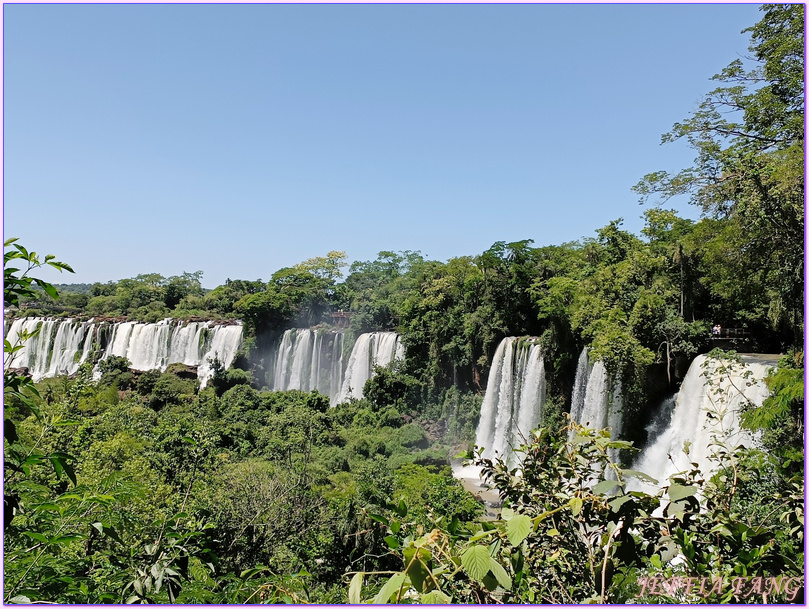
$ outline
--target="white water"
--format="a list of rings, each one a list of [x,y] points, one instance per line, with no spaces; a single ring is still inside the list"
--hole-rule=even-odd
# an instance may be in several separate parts
[[[112,356],[126,357],[135,370],[164,370],[173,362],[197,367],[198,376],[203,387],[213,374],[208,360],[217,357],[226,368],[231,365],[242,340],[242,325],[216,325],[211,322],[184,322],[170,319],[151,324],[127,322],[113,324],[75,321],[70,319],[58,320],[35,318],[22,318],[14,321],[8,330],[6,338],[13,345],[18,342],[22,332],[41,328],[38,336],[21,343],[24,347],[5,363],[4,367],[27,367],[35,381],[61,374],[74,374],[93,350],[99,350],[102,359]]]
[[[4,367],[27,367],[35,380],[62,374],[73,374],[87,358],[94,333],[94,324],[90,322],[76,322],[72,320],[46,320],[39,318],[22,318],[14,321],[8,329],[5,339],[12,345],[21,344],[23,348],[4,362]],[[33,333],[37,328],[41,328],[38,335],[26,341],[22,341],[20,337],[24,332]]]
[[[535,342],[522,342],[516,337],[507,337],[499,344],[494,356],[478,423],[475,444],[484,449],[483,456],[490,459],[501,458],[513,463],[519,460],[512,450],[530,441],[530,431],[538,426],[541,420],[545,397],[544,363],[540,346]]]
[[[585,347],[582,351],[578,360],[577,368],[571,402],[570,416],[572,420],[576,421],[580,420],[584,407],[587,384],[592,366],[590,365],[588,357],[588,349]]]
[[[723,371],[717,360],[710,359],[705,355],[699,355],[692,363],[677,395],[670,422],[662,433],[638,455],[632,468],[646,473],[657,480],[660,486],[666,485],[670,476],[689,470],[692,462],[697,463],[703,474],[707,476],[716,471],[717,463],[708,458],[716,448],[715,443],[719,439],[731,449],[739,445],[752,446],[753,438],[739,426],[739,411],[747,401],[760,406],[768,394],[764,380],[770,367],[768,363],[751,356],[743,356],[744,366],[735,365],[735,370]],[[751,374],[747,379],[743,376],[748,370]],[[688,455],[683,449],[687,445],[689,449]]]
[[[608,426],[612,431],[612,437],[616,439],[621,432],[622,415],[621,410],[621,382],[612,383],[603,362],[598,361],[594,364],[590,364],[587,347],[579,355],[579,363],[576,373],[576,380],[573,387],[573,396],[570,407],[570,418],[577,423],[591,429],[602,429]]]
[[[271,388],[276,391],[294,390],[309,391],[315,390],[334,399],[339,392],[342,373],[342,360],[343,334],[339,332],[302,329],[290,329],[285,331],[278,345]]]
[[[571,403],[571,420],[590,429],[599,429],[610,428],[611,439],[618,439],[621,433],[623,420],[621,393],[621,384],[619,380],[611,381],[605,365],[599,360],[593,364],[589,362],[589,351],[585,346],[579,358]],[[619,449],[608,449],[608,454],[613,461],[619,461]],[[613,474],[611,469],[606,475],[610,478]]]
[[[588,351],[586,347],[580,355],[571,403],[571,420],[579,424],[592,429],[610,428],[614,439],[621,433],[622,419],[621,388],[619,381],[611,383],[604,362],[598,361],[593,364],[589,362]]]
[[[362,398],[364,385],[373,375],[373,365],[388,366],[395,360],[400,360],[404,358],[404,347],[398,334],[391,332],[375,332],[362,334],[358,337],[351,352],[340,391],[335,403],[342,403],[352,398]]]

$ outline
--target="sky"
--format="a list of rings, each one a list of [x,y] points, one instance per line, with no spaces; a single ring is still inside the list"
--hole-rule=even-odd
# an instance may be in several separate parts
[[[497,241],[532,239],[537,247],[593,237],[597,229],[622,216],[626,229],[639,233],[644,209],[630,188],[649,172],[689,167],[695,155],[683,141],[661,146],[661,135],[696,109],[702,96],[717,85],[709,79],[734,59],[746,56],[750,34],[740,32],[761,19],[757,4],[692,5],[25,5],[3,4],[3,238],[18,237],[25,247],[69,263],[76,274],[39,273],[56,284],[104,282],[154,272],[169,276],[203,270],[203,287],[212,288],[228,279],[269,279],[274,271],[333,250],[345,251],[350,261],[375,259],[379,251],[417,250],[433,261],[481,253]],[[698,219],[699,210],[682,199],[665,204],[687,217]]]

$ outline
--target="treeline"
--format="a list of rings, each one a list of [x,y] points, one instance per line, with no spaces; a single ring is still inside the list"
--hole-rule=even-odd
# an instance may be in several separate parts
[[[540,335],[557,387],[551,388],[558,399],[569,396],[578,352],[589,344],[593,357],[604,361],[612,374],[622,380],[629,408],[640,408],[663,386],[673,385],[688,359],[713,347],[711,327],[738,328],[744,339],[736,344],[747,351],[782,352],[803,343],[802,257],[794,263],[802,269],[786,287],[783,267],[775,256],[751,255],[746,231],[738,213],[694,222],[661,208],[649,208],[640,236],[621,229],[620,219],[597,231],[596,237],[556,246],[534,247],[530,240],[509,243],[499,242],[479,255],[454,258],[446,262],[426,260],[417,252],[382,252],[376,260],[351,264],[344,278],[345,254],[336,251],[275,272],[268,282],[232,280],[203,295],[199,272],[166,279],[154,274],[93,286],[89,295],[62,294],[60,305],[85,297],[84,315],[126,316],[145,322],[169,317],[241,318],[254,348],[254,364],[282,329],[332,323],[332,312],[351,312],[349,331],[355,336],[367,331],[394,330],[402,334],[407,348],[407,373],[421,383],[423,401],[437,400],[449,386],[480,392],[484,389],[491,358],[502,337],[513,335]],[[48,314],[34,307],[23,310],[27,314]]]

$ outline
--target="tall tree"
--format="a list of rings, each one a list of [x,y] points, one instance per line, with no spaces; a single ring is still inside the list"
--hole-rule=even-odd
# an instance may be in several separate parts
[[[763,5],[763,19],[744,32],[751,32],[749,64],[737,59],[713,78],[723,84],[709,93],[694,113],[663,136],[663,143],[685,138],[697,153],[694,166],[671,175],[664,171],[647,174],[635,188],[643,203],[656,195],[664,200],[685,193],[707,214],[727,221],[727,229],[738,235],[739,256],[729,255],[728,260],[740,282],[753,275],[760,277],[762,291],[770,305],[767,314],[772,325],[789,333],[787,339],[797,343],[802,341],[804,198],[804,125],[805,109],[804,72],[804,4]]]

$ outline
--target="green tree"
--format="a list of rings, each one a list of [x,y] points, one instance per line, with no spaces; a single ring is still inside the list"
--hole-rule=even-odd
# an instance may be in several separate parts
[[[663,136],[663,143],[685,138],[697,153],[694,166],[671,175],[664,171],[648,174],[635,188],[644,202],[657,195],[663,200],[684,193],[707,214],[726,219],[728,228],[737,236],[737,246],[743,255],[736,281],[745,282],[750,275],[760,275],[770,304],[767,314],[773,327],[788,331],[787,340],[797,345],[802,342],[804,205],[804,123],[805,113],[804,64],[804,5],[798,4],[763,5],[763,19],[746,31],[751,33],[752,68],[736,59],[713,79],[723,84],[708,94],[694,113]]]

